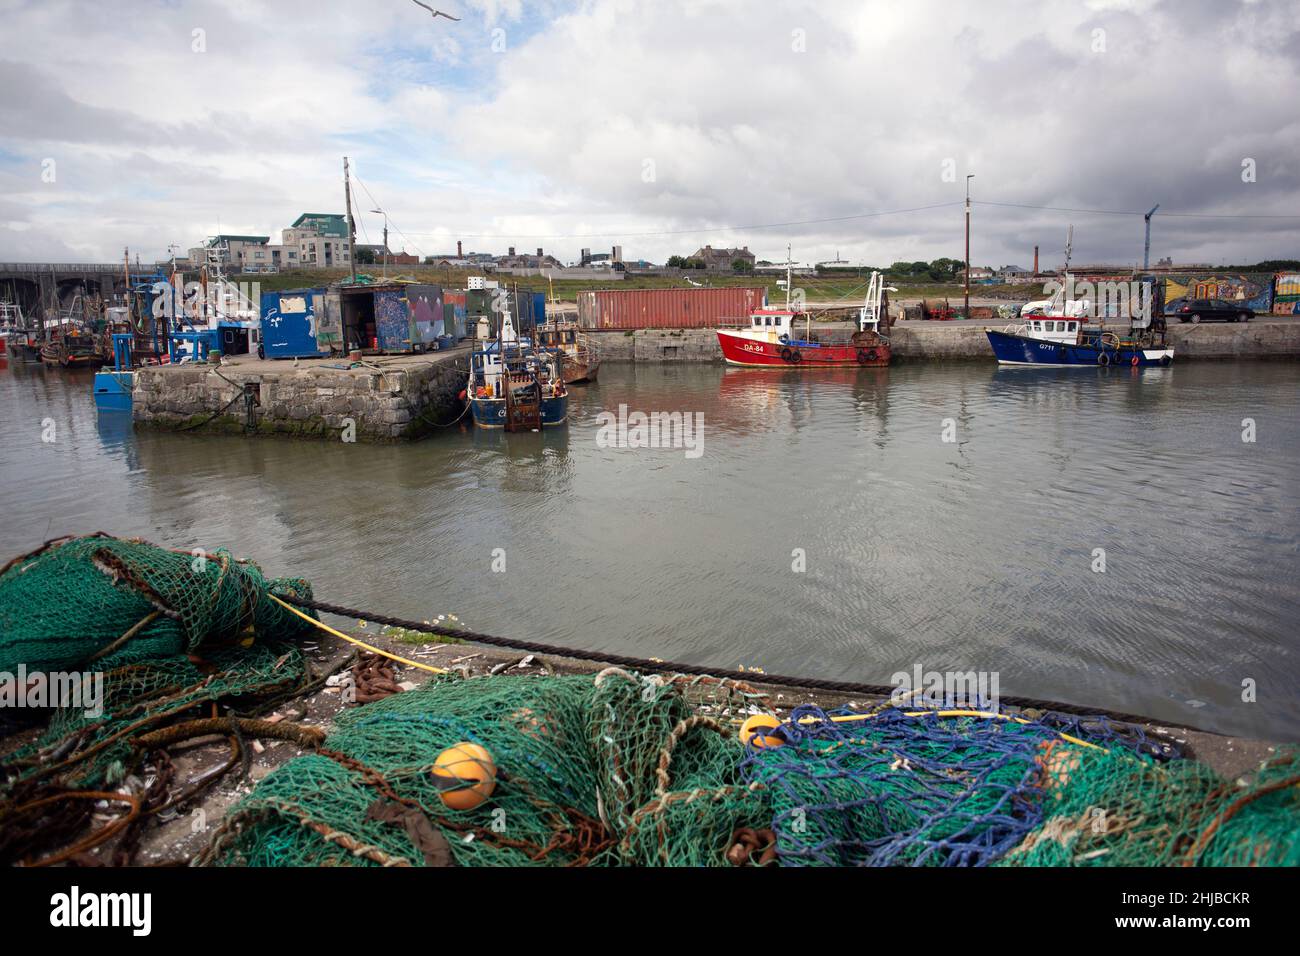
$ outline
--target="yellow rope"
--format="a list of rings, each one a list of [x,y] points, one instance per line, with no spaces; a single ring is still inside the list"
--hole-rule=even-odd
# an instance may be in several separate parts
[[[904,711],[905,716],[912,717],[931,715],[942,717],[975,717],[1008,720],[1023,724],[1031,724],[1029,720],[1014,716],[993,712],[973,710],[950,710],[944,711],[921,710],[917,711]],[[1110,752],[1105,748],[1057,730],[1057,735],[1066,741],[1106,752]],[[845,722],[869,719],[875,717],[878,713],[840,715],[829,717],[832,722]],[[818,719],[811,717],[803,717],[800,723],[815,723]]]
[[[404,658],[359,640],[335,629],[306,614],[272,594],[268,593],[268,597],[296,615],[332,635],[384,657],[404,664],[437,674],[447,673],[447,670]]]

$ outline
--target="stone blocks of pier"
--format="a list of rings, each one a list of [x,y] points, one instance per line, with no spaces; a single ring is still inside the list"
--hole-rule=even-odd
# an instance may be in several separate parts
[[[457,396],[465,385],[464,354],[419,360],[412,357],[377,371],[365,367],[346,370],[313,363],[296,368],[284,362],[256,362],[218,366],[202,364],[145,368],[136,372],[133,394],[133,417],[138,426],[204,432],[252,433],[338,440],[352,423],[356,440],[386,442],[417,438],[454,419],[463,407]],[[251,421],[242,393],[246,383],[254,386],[257,399]]]

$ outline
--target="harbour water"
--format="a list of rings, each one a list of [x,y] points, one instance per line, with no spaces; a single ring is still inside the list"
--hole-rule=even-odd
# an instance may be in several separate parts
[[[596,385],[572,389],[569,428],[515,436],[458,427],[416,444],[393,446],[134,432],[126,415],[95,412],[88,374],[11,362],[0,373],[0,553],[6,559],[55,535],[101,530],[180,548],[225,546],[275,575],[306,576],[324,600],[419,619],[450,613],[477,630],[612,652],[876,683],[912,669],[998,672],[1000,691],[1135,712],[1227,732],[1287,740],[1300,736],[1298,628],[1300,613],[1300,364],[1195,362],[1164,369],[996,369],[991,362],[800,373],[686,365],[605,364]],[[701,449],[607,447],[599,414],[627,410],[700,413],[704,429]]]

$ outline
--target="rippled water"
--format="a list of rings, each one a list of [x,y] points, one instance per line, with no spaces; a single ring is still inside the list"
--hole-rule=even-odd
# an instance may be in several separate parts
[[[575,389],[568,431],[508,436],[464,429],[408,446],[386,447],[133,432],[119,416],[95,415],[88,376],[13,363],[0,372],[0,466],[5,494],[0,550],[7,557],[57,534],[103,529],[177,547],[225,545],[274,573],[308,576],[323,599],[415,618],[454,612],[475,629],[636,655],[872,682],[912,669],[998,671],[1002,692],[1091,704],[1269,738],[1300,739],[1297,650],[1300,583],[1300,365],[1189,363],[1163,370],[999,370],[991,364],[915,365],[806,374],[712,367],[607,365],[597,386]],[[622,403],[634,410],[702,412],[706,424],[702,458],[675,451],[599,447],[597,413]],[[506,549],[506,573],[490,571],[495,548]],[[1254,419],[1258,441],[1242,442],[1243,418]],[[1258,684],[1256,703],[1240,700],[1247,678]],[[41,442],[43,419],[54,420],[56,441]],[[1106,573],[1092,571],[1096,548],[1105,548]],[[806,572],[792,572],[795,548],[806,554]],[[946,418],[955,428],[955,442],[941,441]]]

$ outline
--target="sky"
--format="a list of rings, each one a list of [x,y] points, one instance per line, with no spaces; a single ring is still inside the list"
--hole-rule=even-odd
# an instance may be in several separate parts
[[[343,156],[353,165],[358,242],[379,242],[386,209],[392,249],[424,255],[466,251],[546,250],[567,263],[584,247],[657,262],[704,246],[748,246],[760,259],[853,262],[962,258],[966,176],[972,193],[972,263],[1029,266],[1038,244],[1043,268],[1058,266],[1072,224],[1075,263],[1141,264],[1144,212],[1154,206],[1151,258],[1217,264],[1300,257],[1300,5],[1294,0],[1049,0],[960,2],[840,0],[429,0],[459,21],[436,17],[413,0],[0,0],[0,261],[80,262],[163,259],[217,233],[278,236],[300,213],[343,211]]]

